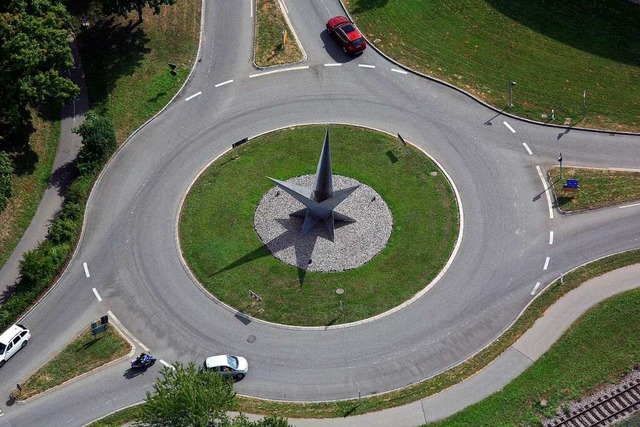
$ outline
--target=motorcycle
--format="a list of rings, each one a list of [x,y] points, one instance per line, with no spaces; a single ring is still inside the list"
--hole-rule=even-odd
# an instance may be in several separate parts
[[[137,357],[137,358],[131,361],[131,369],[147,368],[151,366],[156,362],[156,358],[150,354],[142,353]]]

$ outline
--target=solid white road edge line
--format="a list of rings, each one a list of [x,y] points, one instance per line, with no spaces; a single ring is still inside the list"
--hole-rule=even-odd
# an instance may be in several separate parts
[[[401,74],[404,74],[405,75],[409,73],[407,71],[393,68],[391,68],[391,71]]]
[[[365,68],[376,68],[376,66],[374,65],[362,64],[358,64],[358,67]]]
[[[149,348],[147,347],[143,344],[127,330],[124,326],[110,310],[106,312],[109,316],[111,318],[116,322],[121,329],[126,334],[138,345],[146,352],[149,352]]]
[[[298,67],[294,67],[283,69],[279,69],[261,73],[249,75],[249,78],[253,78],[267,75],[277,73],[288,71],[301,70],[307,69],[310,67],[308,66],[300,66]]]
[[[253,8],[254,10],[253,4],[253,0],[251,0],[250,3],[250,17],[253,18]]]
[[[213,86],[216,88],[226,85],[233,82],[233,80],[227,80],[227,81],[219,83]]]
[[[98,293],[98,292],[96,288],[92,288],[92,290],[96,297],[99,302],[103,301],[102,300],[102,299]]]
[[[160,358],[160,363],[169,368],[175,370],[175,367],[161,359]]]
[[[546,257],[546,258],[543,269],[544,270],[546,271],[548,268],[549,263],[550,259],[550,257]]]
[[[185,97],[185,101],[188,101],[202,94],[201,90],[200,92],[198,92],[186,98]]]
[[[620,208],[626,208],[640,206],[640,203],[637,203],[628,205],[622,206],[618,207]]]
[[[84,271],[87,278],[90,278],[90,275],[87,264],[85,261],[83,264]]]
[[[338,63],[325,63],[324,66],[327,67],[340,67],[344,64]]]
[[[548,207],[550,219],[553,219],[553,211],[550,193],[540,167],[536,164],[536,168],[539,176],[542,182],[543,186],[546,196],[548,204]]]
[[[530,294],[532,296],[534,295],[540,285],[540,282],[537,282]]]
[[[505,121],[503,121],[503,123],[511,132],[515,134],[517,132]]]
[[[549,241],[549,245],[552,245],[554,240],[554,232],[552,231],[550,231]]]
[[[527,144],[526,143],[522,143],[529,155],[532,155],[533,154],[531,150]]]

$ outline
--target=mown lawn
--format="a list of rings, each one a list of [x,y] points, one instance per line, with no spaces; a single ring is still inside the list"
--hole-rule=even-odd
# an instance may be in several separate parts
[[[19,398],[25,399],[61,384],[84,373],[88,372],[128,353],[132,347],[110,324],[106,332],[94,337],[90,330],[86,330],[58,354],[22,384],[23,391]]]
[[[597,208],[640,200],[640,172],[568,167],[563,167],[563,179],[560,181],[560,170],[557,166],[549,170],[549,176],[554,188],[559,208],[566,212]],[[580,187],[578,190],[564,189],[563,186],[568,179],[577,179]]]
[[[330,127],[333,174],[351,177],[375,189],[384,199],[393,215],[394,226],[386,248],[365,265],[356,269],[333,273],[303,272],[278,260],[266,249],[254,230],[254,211],[264,193],[274,186],[267,176],[285,180],[299,175],[314,174],[324,139],[325,126],[312,126],[279,131],[258,138],[225,155],[201,176],[188,195],[181,215],[180,236],[183,253],[190,267],[203,285],[215,296],[230,305],[257,317],[276,322],[299,325],[326,325],[354,321],[383,312],[404,302],[427,285],[441,270],[449,257],[458,234],[458,211],[453,192],[446,179],[433,162],[416,149],[404,147],[396,138],[359,128],[336,126]],[[249,289],[264,298],[260,304],[253,305],[247,294]],[[338,287],[346,291],[339,298],[335,293]]]
[[[414,69],[443,79],[474,94],[502,110],[508,104],[508,80],[515,81],[513,113],[545,122],[542,114],[550,115],[555,108],[556,124],[570,117],[572,125],[622,130],[640,131],[640,5],[624,0],[603,1],[597,0],[538,1],[522,0],[349,0],[344,3],[367,38],[388,55]],[[586,89],[586,116],[583,118],[583,94]]]

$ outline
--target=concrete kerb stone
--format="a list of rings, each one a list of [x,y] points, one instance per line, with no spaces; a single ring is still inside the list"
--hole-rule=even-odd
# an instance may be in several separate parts
[[[130,347],[129,353],[96,368],[92,370],[70,379],[62,383],[33,396],[23,400],[17,399],[15,403],[24,404],[58,390],[66,386],[74,383],[101,371],[106,369],[127,359],[134,355],[136,347],[134,343],[129,338],[118,326],[119,321],[116,321],[110,324],[114,326],[114,328],[128,343]],[[56,357],[60,352],[53,356],[51,360]]]
[[[448,87],[459,92],[467,96],[476,102],[501,115],[511,118],[515,120],[537,125],[562,129],[586,131],[596,133],[602,133],[618,135],[640,136],[640,132],[629,132],[600,129],[596,129],[573,126],[568,126],[557,124],[539,122],[534,120],[517,116],[496,107],[476,97],[469,92],[452,84],[432,76],[427,75],[412,69],[387,55],[378,48],[367,39],[367,43],[379,54],[392,63],[412,74],[430,80]],[[355,22],[344,5],[343,0],[339,0],[340,4],[346,15],[351,21]],[[365,39],[366,35],[362,34]]]
[[[134,403],[121,408],[113,411],[98,418],[90,422],[83,425],[82,427],[85,427],[104,419],[114,414],[133,407],[144,404],[146,402],[144,401],[139,401],[141,402]]]
[[[464,215],[461,198],[457,188],[451,177],[437,160],[425,151],[408,141],[405,142],[420,151],[432,161],[442,172],[450,184],[454,192],[459,214],[459,231],[455,246],[446,264],[430,283],[408,300],[380,314],[361,320],[343,324],[327,326],[299,326],[280,324],[252,317],[230,306],[211,295],[197,279],[186,262],[180,250],[178,250],[179,259],[185,271],[189,276],[194,284],[210,299],[228,310],[237,316],[253,321],[284,329],[297,330],[317,330],[340,329],[356,326],[374,321],[394,313],[416,301],[430,290],[442,277],[450,267],[457,254],[462,242],[464,226]],[[218,159],[232,149],[230,148],[223,153],[211,160],[194,178],[183,195],[179,207],[174,227],[174,236],[177,248],[180,249],[179,232],[179,223],[183,205],[186,197],[193,185],[205,170]],[[336,123],[318,122],[312,122],[289,125],[263,132],[248,138],[249,141],[269,133],[284,129],[312,125],[331,125]],[[396,137],[393,133],[367,126],[348,123],[339,124],[362,128]]]

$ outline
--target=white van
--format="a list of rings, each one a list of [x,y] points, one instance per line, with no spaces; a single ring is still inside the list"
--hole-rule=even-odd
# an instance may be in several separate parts
[[[17,351],[26,346],[31,336],[30,331],[22,325],[16,324],[0,335],[0,368],[4,365],[8,359],[12,357]]]

